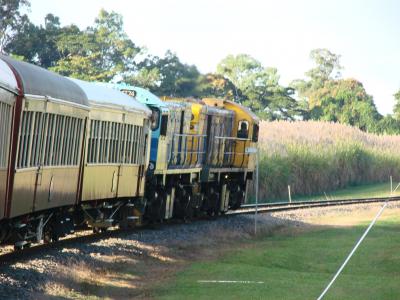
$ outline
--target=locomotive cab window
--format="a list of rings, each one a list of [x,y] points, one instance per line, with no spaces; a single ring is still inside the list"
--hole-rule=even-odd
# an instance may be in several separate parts
[[[248,131],[249,125],[248,121],[244,120],[243,120],[239,121],[237,136],[238,138],[247,139],[248,137]]]
[[[151,129],[154,131],[158,129],[160,124],[160,111],[159,109],[154,107],[150,107],[151,111],[152,109],[151,122]]]
[[[253,132],[252,141],[254,142],[258,142],[259,128],[260,127],[256,124],[254,124],[253,128]]]
[[[167,134],[168,116],[166,115],[162,115],[161,122],[160,135],[162,136],[166,136]]]

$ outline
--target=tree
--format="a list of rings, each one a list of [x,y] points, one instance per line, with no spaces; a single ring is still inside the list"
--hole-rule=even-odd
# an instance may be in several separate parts
[[[137,70],[134,75],[126,77],[124,81],[129,84],[142,87],[148,89],[153,90],[158,89],[161,83],[161,75],[159,69],[157,68],[145,69],[147,68],[141,68]]]
[[[319,89],[319,94],[316,90],[314,97],[318,100],[312,108],[311,113],[312,118],[322,120],[338,122],[358,127],[363,130],[375,131],[376,124],[382,117],[377,110],[372,98],[373,97],[367,94],[361,82],[354,79],[339,80],[326,81],[323,88]]]
[[[212,97],[230,99],[234,98],[235,92],[235,85],[228,79],[221,75],[212,73],[209,73],[204,75],[200,75],[197,83],[196,94],[195,96],[202,97]]]
[[[400,120],[400,89],[398,92],[394,94],[395,102],[394,109],[393,109],[394,111],[394,115],[396,119]]]
[[[294,88],[303,105],[309,112],[303,116],[310,119],[331,121],[343,123],[356,126],[363,130],[376,131],[378,122],[383,118],[377,110],[372,97],[367,94],[361,82],[354,79],[340,79],[340,71],[342,68],[340,64],[340,56],[333,53],[326,49],[316,49],[311,52],[310,56],[316,66],[304,74],[309,78],[294,81],[289,85]]]
[[[21,14],[20,9],[24,7],[29,7],[30,5],[29,0],[1,0],[0,5],[0,53],[4,52],[4,48],[9,42],[13,35],[22,27],[24,23],[28,21],[26,14]]]
[[[300,79],[295,80],[289,85],[296,90],[299,97],[302,101],[307,101],[310,108],[313,108],[314,105],[318,103],[319,95],[327,82],[339,79],[341,78],[340,70],[344,68],[340,65],[340,55],[335,54],[326,49],[315,49],[310,52],[310,59],[315,63],[315,67],[306,72],[305,74],[308,80]]]
[[[6,52],[24,57],[24,60],[38,65],[42,67],[47,68],[54,66],[61,57],[57,47],[57,42],[63,30],[60,26],[59,18],[49,13],[45,18],[45,26],[37,26],[29,21],[25,22],[18,32],[6,47]]]
[[[316,64],[317,66],[305,73],[311,80],[313,84],[312,88],[318,88],[322,87],[324,83],[328,81],[333,79],[337,79],[341,77],[340,70],[343,69],[340,63],[340,55],[337,55],[331,52],[327,49],[315,49],[310,52],[310,57]]]
[[[291,120],[301,117],[302,111],[297,101],[292,97],[294,89],[281,86],[279,82],[280,77],[276,68],[264,68],[261,63],[252,57],[246,54],[240,54],[236,56],[229,55],[220,62],[217,67],[217,73],[230,80],[234,85],[234,95],[235,100],[248,107],[255,112],[262,118],[268,120],[282,119]]]
[[[71,26],[64,28],[57,42],[57,48],[60,53],[61,57],[51,69],[63,75],[91,81],[112,81],[110,80],[121,78],[135,69],[135,56],[139,53],[140,49],[127,36],[123,29],[123,25],[122,16],[114,12],[110,13],[102,9],[93,27],[88,27],[85,31],[81,31],[75,26]]]
[[[381,134],[386,134],[391,135],[400,134],[400,120],[395,118],[391,115],[386,115],[388,116],[385,116],[375,124],[375,126],[373,130],[373,132]]]
[[[200,74],[200,73],[195,66],[182,63],[176,54],[168,50],[163,58],[155,56],[149,56],[142,62],[138,64],[138,70],[147,69],[149,73],[153,72],[154,74],[158,73],[157,84],[153,84],[151,91],[156,94],[162,96],[182,97],[195,96],[197,84]]]
[[[227,78],[234,84],[236,88],[235,95],[236,99],[239,100],[239,90],[245,90],[248,86],[251,80],[256,76],[264,70],[260,62],[256,60],[249,55],[245,54],[240,54],[236,56],[230,54],[220,62],[217,66],[217,74],[220,74]]]

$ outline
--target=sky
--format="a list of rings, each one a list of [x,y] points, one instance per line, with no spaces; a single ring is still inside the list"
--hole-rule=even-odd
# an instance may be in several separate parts
[[[344,67],[342,74],[344,78],[354,78],[362,82],[367,92],[372,95],[380,113],[387,114],[392,112],[394,101],[393,94],[400,89],[400,0],[267,0],[262,1],[252,0],[141,0],[31,0],[30,19],[34,24],[43,24],[46,13],[51,13],[59,17],[62,25],[75,24],[82,29],[92,25],[101,8],[123,15],[125,31],[135,44],[146,47],[151,54],[162,55],[170,48],[183,62],[196,65],[201,72],[214,72],[219,61],[229,54],[247,53],[257,59],[266,67],[276,67],[281,77],[280,83],[284,85],[295,79],[304,78],[304,73],[313,66],[309,56],[310,50],[318,48],[327,48],[333,53],[341,55],[341,63]]]

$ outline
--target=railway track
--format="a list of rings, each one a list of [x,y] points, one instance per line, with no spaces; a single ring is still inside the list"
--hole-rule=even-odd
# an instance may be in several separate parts
[[[290,203],[286,202],[268,203],[252,204],[242,205],[240,209],[233,211],[227,213],[233,215],[240,214],[250,214],[255,212],[256,206],[259,213],[270,212],[284,211],[302,209],[317,207],[337,206],[346,205],[372,203],[377,203],[381,202],[390,201],[388,202],[400,201],[400,195],[395,197],[382,197],[370,198],[348,199],[325,200],[317,201],[306,201],[292,202]]]
[[[89,229],[78,231],[74,234],[64,238],[55,243],[43,244],[35,244],[31,247],[20,251],[12,251],[13,247],[4,247],[0,251],[0,264],[8,263],[28,258],[31,256],[47,249],[62,248],[72,243],[87,243],[114,236],[119,233],[135,230],[139,230],[143,228],[149,228],[149,226],[145,226],[137,229],[125,230],[113,228],[108,231],[100,233],[94,233]],[[400,197],[383,198],[365,198],[346,200],[342,199],[334,200],[312,201],[291,202],[265,203],[258,204],[257,209],[258,213],[262,213],[286,211],[319,207],[337,206],[357,204],[361,204],[376,203],[388,201],[392,202],[396,201],[400,201]],[[241,214],[255,214],[256,206],[255,204],[242,205],[240,209],[226,213],[225,216],[228,217]]]

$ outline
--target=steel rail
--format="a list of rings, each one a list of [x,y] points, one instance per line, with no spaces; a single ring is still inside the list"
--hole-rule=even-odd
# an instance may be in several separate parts
[[[378,203],[387,201],[389,202],[400,201],[400,195],[395,197],[383,197],[369,198],[347,199],[324,200],[318,201],[309,201],[287,202],[265,203],[261,203],[257,205],[258,209],[258,212],[268,212],[283,211],[301,209],[311,208],[316,207],[339,206],[357,204],[363,204]],[[229,215],[243,214],[247,214],[254,213],[256,206],[255,204],[247,204],[242,206],[238,210],[228,212]]]

